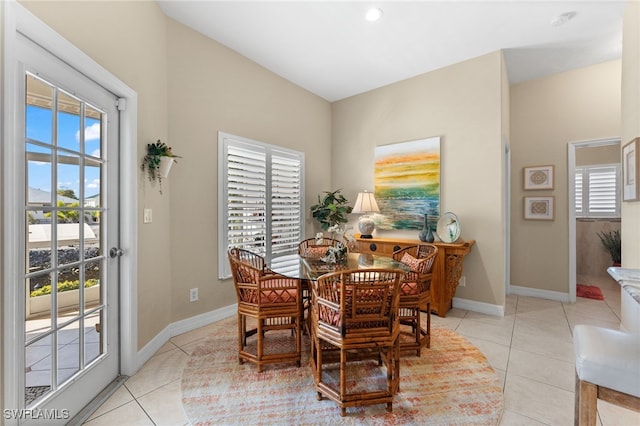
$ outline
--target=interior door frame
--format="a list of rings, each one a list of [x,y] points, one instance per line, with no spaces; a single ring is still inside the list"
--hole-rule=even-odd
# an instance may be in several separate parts
[[[11,205],[17,196],[16,165],[13,160],[17,154],[17,146],[12,141],[18,140],[15,107],[17,100],[16,82],[18,78],[17,58],[15,54],[18,32],[27,37],[119,97],[120,127],[120,230],[119,234],[120,246],[124,253],[120,260],[120,355],[120,375],[132,375],[137,369],[137,288],[136,284],[137,268],[137,155],[137,93],[15,1],[0,2],[3,33],[2,90],[3,94],[2,115],[2,148],[0,152],[3,171],[2,179],[3,205]],[[15,286],[7,285],[20,273],[12,259],[13,252],[6,247],[18,247],[19,240],[25,236],[13,225],[19,222],[17,209],[3,209],[2,224],[4,247],[2,254],[3,338],[5,342],[12,342],[16,332],[21,329],[18,325],[13,302],[17,298]],[[7,391],[18,381],[17,361],[14,351],[9,350],[10,345],[6,344],[2,347],[3,359],[3,408],[16,408],[18,399],[14,392]]]
[[[604,146],[620,144],[621,140],[618,136],[612,138],[593,140],[569,142],[568,145],[568,165],[567,163],[568,177],[567,182],[568,186],[567,190],[568,198],[568,227],[569,233],[568,237],[569,245],[569,303],[576,303],[577,266],[577,262],[576,258],[577,254],[576,241],[577,236],[576,225],[575,200],[575,193],[576,149],[579,148]]]

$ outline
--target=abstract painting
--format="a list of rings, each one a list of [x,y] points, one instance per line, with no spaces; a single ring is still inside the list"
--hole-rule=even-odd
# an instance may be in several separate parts
[[[375,147],[375,169],[374,192],[381,213],[375,217],[377,229],[391,230],[410,229],[422,229],[425,214],[435,218],[439,217],[440,199],[440,136],[430,138]]]

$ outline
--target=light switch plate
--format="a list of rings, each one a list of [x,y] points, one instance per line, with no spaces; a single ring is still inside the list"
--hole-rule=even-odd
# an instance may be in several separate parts
[[[143,223],[152,223],[152,209],[150,208],[145,208],[144,210],[143,219]]]

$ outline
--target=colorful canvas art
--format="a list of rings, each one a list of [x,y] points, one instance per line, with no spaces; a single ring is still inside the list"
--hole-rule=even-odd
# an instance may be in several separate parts
[[[435,217],[439,217],[440,199],[440,137],[430,138],[375,147],[375,195],[381,213],[376,216],[376,228],[388,230],[405,229],[423,229],[424,213]]]

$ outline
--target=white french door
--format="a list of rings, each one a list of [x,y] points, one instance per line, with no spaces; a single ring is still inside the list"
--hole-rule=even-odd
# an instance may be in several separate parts
[[[13,288],[15,333],[11,354],[17,371],[14,375],[15,395],[9,417],[18,423],[65,424],[119,375],[120,355],[118,335],[119,280],[118,127],[117,97],[26,38],[18,35],[17,46],[18,77],[16,119],[19,150],[15,149],[16,172],[12,184],[17,186],[15,202],[8,208],[15,209],[15,227],[21,236],[8,250],[15,255],[16,272],[10,284]]]

